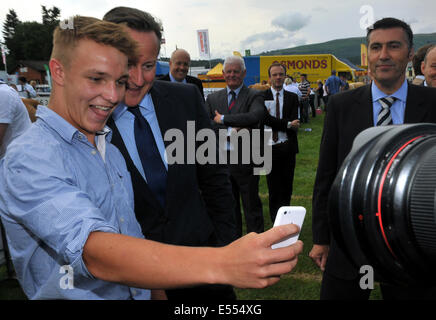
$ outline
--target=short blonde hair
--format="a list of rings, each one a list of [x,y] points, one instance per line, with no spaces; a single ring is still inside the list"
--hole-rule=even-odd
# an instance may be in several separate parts
[[[137,59],[137,43],[130,36],[125,28],[119,25],[92,17],[78,16],[74,16],[72,22],[72,27],[59,26],[55,29],[53,37],[53,47],[51,57],[57,59],[67,67],[71,61],[72,53],[80,40],[87,39],[92,40],[100,44],[110,46],[115,48],[128,57],[129,62],[135,62]]]

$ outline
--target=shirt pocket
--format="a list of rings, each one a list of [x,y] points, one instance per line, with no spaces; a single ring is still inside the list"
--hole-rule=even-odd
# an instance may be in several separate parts
[[[124,203],[130,207],[128,208],[133,208],[133,189],[132,184],[131,177],[130,173],[126,170],[121,170],[123,169],[116,168],[114,174],[113,180],[114,188],[114,197],[118,203]]]

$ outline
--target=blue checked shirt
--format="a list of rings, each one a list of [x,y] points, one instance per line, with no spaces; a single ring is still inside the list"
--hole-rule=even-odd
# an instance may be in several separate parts
[[[5,156],[0,162],[0,214],[6,230],[7,238],[18,279],[26,295],[31,299],[149,299],[150,291],[104,281],[94,278],[87,269],[82,258],[83,248],[90,233],[94,231],[123,234],[143,238],[140,227],[134,215],[133,194],[130,177],[123,158],[118,149],[109,143],[111,134],[107,128],[105,135],[96,136],[97,149],[87,141],[86,137],[57,114],[45,107],[39,105],[37,115],[38,119],[29,130],[11,143]],[[72,270],[72,281],[65,285],[66,270]]]

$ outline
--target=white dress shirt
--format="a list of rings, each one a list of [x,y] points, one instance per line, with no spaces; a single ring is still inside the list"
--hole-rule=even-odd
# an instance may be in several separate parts
[[[270,115],[277,118],[282,119],[283,117],[283,111],[284,95],[284,91],[283,87],[280,91],[277,91],[275,89],[271,87],[271,91],[273,95],[274,100],[267,100],[265,101],[265,105]],[[268,145],[273,145],[285,142],[288,141],[286,132],[280,131],[278,131],[278,139],[275,143],[272,139],[272,135],[268,142]],[[277,92],[279,93],[280,113],[279,117],[276,114],[276,106]],[[265,126],[265,130],[270,131],[272,131],[272,128],[268,126]]]

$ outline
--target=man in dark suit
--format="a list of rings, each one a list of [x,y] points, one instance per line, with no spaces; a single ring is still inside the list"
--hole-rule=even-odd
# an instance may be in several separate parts
[[[297,95],[283,89],[283,86],[286,74],[286,68],[282,65],[278,63],[274,63],[269,67],[268,72],[271,88],[264,92],[265,104],[267,111],[263,123],[266,129],[272,129],[273,133],[269,144],[272,145],[272,165],[270,173],[266,176],[269,193],[269,212],[273,224],[278,210],[281,206],[289,206],[291,199],[293,186],[294,172],[298,150],[297,131],[300,125],[298,117],[298,111],[299,103]]]
[[[201,80],[195,77],[188,75],[191,60],[189,54],[186,50],[182,49],[176,49],[172,54],[169,62],[170,72],[167,74],[159,78],[159,80],[186,83],[191,83],[197,86],[201,94],[204,98],[203,86]]]
[[[436,88],[436,46],[435,44],[430,47],[429,47],[421,64],[421,70],[423,74],[425,77],[424,85],[430,87]]]
[[[199,130],[207,128],[211,129],[210,122],[204,108],[204,102],[197,88],[191,84],[182,84],[163,81],[154,81],[156,63],[160,47],[160,26],[151,15],[137,9],[117,7],[107,13],[103,19],[113,22],[126,24],[128,32],[139,45],[139,59],[129,67],[129,78],[124,102],[118,106],[108,124],[113,130],[112,143],[118,147],[125,158],[133,183],[136,216],[147,239],[172,244],[192,246],[223,246],[237,238],[233,213],[234,204],[227,166],[218,164],[198,164],[195,158],[194,163],[186,161],[189,157],[187,147],[192,142],[188,133],[188,120],[195,125],[195,135]],[[236,299],[233,288],[229,286],[204,286],[187,289],[166,290],[167,299],[203,300],[224,299]],[[184,163],[168,163],[165,151],[170,142],[163,139],[170,128],[183,132]],[[139,133],[141,122],[145,129]],[[197,144],[192,152],[197,150]],[[154,168],[148,168],[152,163]]]
[[[330,234],[331,229],[328,222],[328,195],[335,176],[352,147],[353,140],[361,131],[376,125],[428,122],[436,123],[436,90],[408,84],[405,75],[407,63],[413,58],[413,35],[410,27],[402,21],[392,18],[385,18],[378,21],[367,32],[369,73],[373,79],[372,84],[332,96],[329,100],[328,107],[321,144],[319,162],[313,196],[313,219],[312,224],[314,245],[309,255],[324,272],[321,291],[321,299],[368,299],[371,290],[362,290],[359,285],[359,270],[354,266],[340,249]],[[428,292],[411,288],[399,288],[381,284],[384,299],[413,298],[428,297]]]
[[[230,132],[239,130],[243,128],[250,129],[259,128],[259,124],[265,114],[265,110],[263,102],[263,98],[260,92],[246,87],[243,82],[246,72],[244,60],[240,57],[236,56],[230,56],[225,59],[223,68],[223,72],[227,87],[209,95],[206,100],[206,109],[210,117],[215,130],[225,129]],[[234,148],[238,148],[238,153],[239,157],[238,162],[229,164],[233,194],[236,202],[235,216],[238,236],[242,236],[242,218],[239,199],[241,198],[247,227],[247,233],[252,232],[261,233],[264,229],[264,225],[262,205],[258,192],[259,176],[253,174],[253,163],[242,163],[241,158],[242,150],[242,143],[240,143]],[[228,146],[228,151],[232,147]]]

